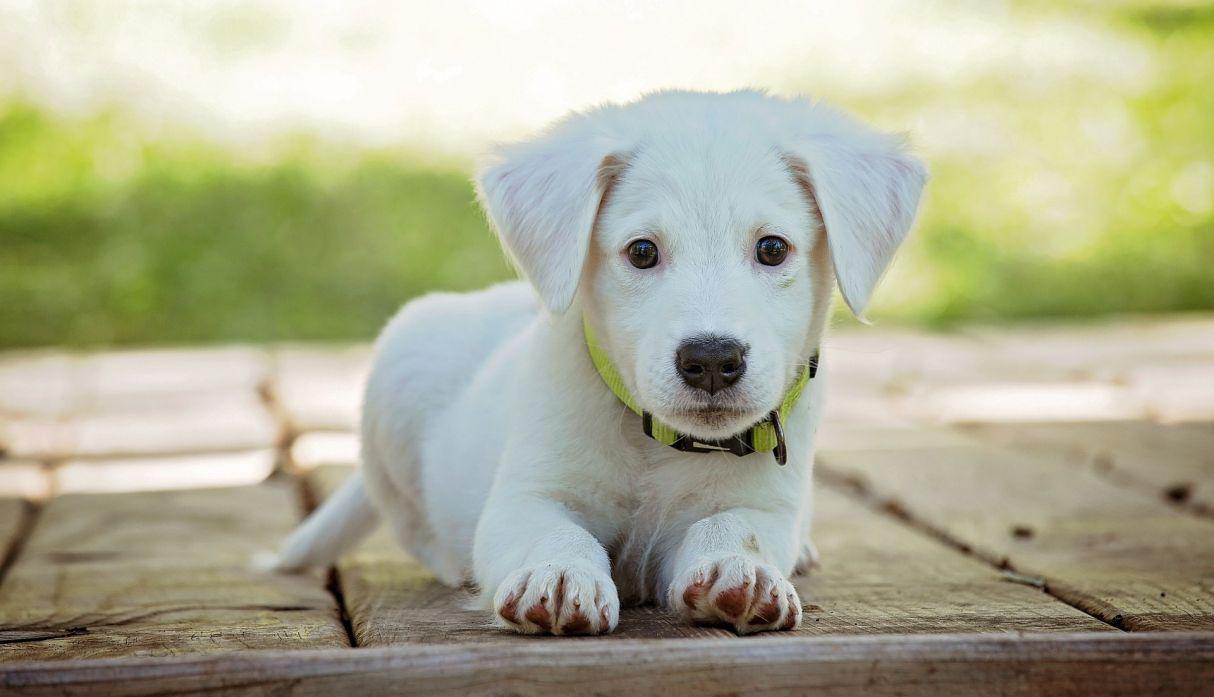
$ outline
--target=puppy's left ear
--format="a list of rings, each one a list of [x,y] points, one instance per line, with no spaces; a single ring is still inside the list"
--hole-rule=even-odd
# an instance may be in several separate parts
[[[785,158],[792,172],[820,213],[839,286],[845,301],[855,315],[862,316],[874,289],[912,226],[927,176],[926,165],[906,151],[902,138],[873,131],[839,113],[827,113],[827,127],[798,138]],[[825,107],[817,106],[814,111],[825,111]]]
[[[616,153],[616,141],[593,128],[587,116],[576,116],[559,123],[537,139],[499,148],[492,160],[482,167],[476,181],[479,198],[511,260],[536,290],[545,306],[553,313],[563,313],[570,305],[578,287],[599,208],[607,190],[626,165],[624,159]]]

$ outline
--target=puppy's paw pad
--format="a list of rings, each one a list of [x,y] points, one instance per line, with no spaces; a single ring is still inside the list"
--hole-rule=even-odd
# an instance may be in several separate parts
[[[496,614],[500,620],[509,624],[513,624],[519,622],[518,606],[519,598],[519,594],[515,592],[510,592],[503,598],[494,599],[494,609]]]
[[[756,563],[746,557],[738,555],[700,562],[683,573],[670,587],[670,604],[692,623],[730,626],[740,634],[794,628],[799,625],[801,614],[800,601],[793,586],[773,566]]]
[[[584,563],[562,564],[554,563],[519,570],[510,575],[499,587],[494,600],[494,614],[505,626],[521,633],[565,635],[608,633],[618,624],[619,604],[617,592],[609,576]]]

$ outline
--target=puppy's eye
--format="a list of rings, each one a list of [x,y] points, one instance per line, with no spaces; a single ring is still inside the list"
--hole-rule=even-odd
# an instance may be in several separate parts
[[[756,245],[756,259],[759,263],[769,266],[776,266],[782,263],[786,258],[788,251],[788,245],[786,241],[779,237],[771,236],[767,236],[758,241]]]
[[[636,240],[629,244],[627,252],[630,263],[635,267],[641,269],[647,269],[656,265],[659,260],[659,252],[656,244],[650,240],[644,239]]]

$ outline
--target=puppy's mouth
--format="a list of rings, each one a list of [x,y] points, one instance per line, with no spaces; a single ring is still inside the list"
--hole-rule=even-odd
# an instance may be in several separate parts
[[[746,415],[745,411],[727,407],[711,406],[682,410],[677,412],[680,417],[714,426],[719,427],[738,420]]]
[[[755,415],[755,410],[734,405],[706,404],[677,409],[670,413],[672,425],[680,425],[691,435],[714,438],[728,437],[744,430],[760,419],[762,414]]]

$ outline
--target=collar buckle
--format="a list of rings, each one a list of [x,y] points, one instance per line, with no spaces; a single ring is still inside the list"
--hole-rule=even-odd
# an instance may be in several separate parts
[[[727,452],[740,457],[756,452],[754,445],[754,425],[745,431],[729,438],[718,440],[697,440],[688,435],[682,435],[669,446],[683,452],[702,453]],[[787,446],[781,418],[778,408],[769,413],[766,421],[771,424],[777,442],[771,453],[779,466],[785,466],[788,460]],[[646,411],[642,416],[646,434],[652,436],[651,428],[652,418]]]
[[[739,457],[755,452],[751,444],[751,430],[747,431],[726,439],[705,441],[695,439],[687,435],[683,435],[670,446],[676,449],[685,452],[701,453],[720,452],[727,452]]]

